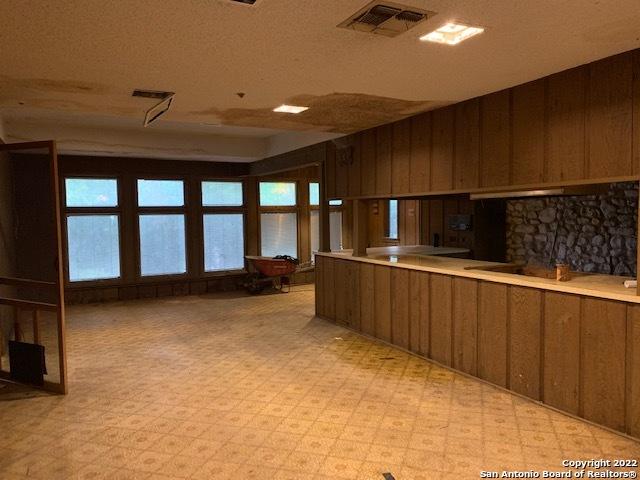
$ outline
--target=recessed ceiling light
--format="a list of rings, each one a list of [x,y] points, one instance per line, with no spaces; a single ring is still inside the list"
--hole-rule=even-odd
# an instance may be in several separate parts
[[[436,30],[429,33],[421,37],[420,40],[451,45],[456,45],[469,38],[483,32],[484,28],[449,22]]]
[[[296,106],[283,104],[273,110],[274,112],[285,113],[297,114],[306,111],[310,107]]]

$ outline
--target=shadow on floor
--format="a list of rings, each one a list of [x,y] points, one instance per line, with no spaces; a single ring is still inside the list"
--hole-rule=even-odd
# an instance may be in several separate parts
[[[0,402],[21,400],[40,397],[51,396],[52,394],[36,388],[4,380],[0,380]]]

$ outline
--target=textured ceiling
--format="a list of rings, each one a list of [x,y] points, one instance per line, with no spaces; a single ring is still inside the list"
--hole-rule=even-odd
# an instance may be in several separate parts
[[[152,100],[130,97],[134,88],[176,91],[173,109],[162,119],[183,133],[188,150],[188,135],[237,136],[240,143],[256,137],[264,144],[265,130],[210,132],[202,123],[274,129],[265,136],[290,135],[290,131],[300,131],[295,146],[317,140],[317,132],[343,133],[394,120],[425,109],[494,91],[640,46],[640,2],[636,0],[447,0],[407,0],[403,2],[438,14],[395,39],[336,28],[338,24],[366,4],[369,0],[258,0],[254,7],[225,0],[132,0],[106,3],[102,0],[66,0],[62,2],[7,0],[0,1],[0,47],[3,65],[0,74],[0,106],[9,138],[34,136],[28,131],[22,110],[30,112],[33,124],[42,110],[66,118],[84,119],[112,117],[111,128],[128,128],[132,121],[141,122],[145,110],[153,104]],[[418,42],[418,37],[452,19],[486,27],[486,32],[456,47]],[[312,108],[296,117],[273,113],[270,109],[285,102],[307,104]]]

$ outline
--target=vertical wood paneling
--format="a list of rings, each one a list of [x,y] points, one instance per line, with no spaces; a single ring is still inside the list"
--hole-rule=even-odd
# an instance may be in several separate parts
[[[508,301],[506,285],[487,282],[480,282],[478,293],[479,302],[478,325],[478,376],[488,381],[501,386],[507,386],[508,370],[507,341]]]
[[[419,312],[420,320],[419,347],[419,353],[427,357],[431,358],[430,349],[431,327],[431,301],[430,284],[431,274],[424,272],[420,272],[419,282],[420,298]]]
[[[370,335],[375,335],[375,316],[374,293],[374,264],[360,263],[359,265],[360,279],[359,289],[360,293],[360,328],[363,333]]]
[[[632,165],[632,152],[633,72],[632,53],[630,52],[602,60],[590,64],[588,119],[588,176],[592,178],[631,175],[633,170]]]
[[[375,336],[387,342],[391,342],[391,267],[380,266],[376,265],[374,269],[374,298]]]
[[[409,270],[397,268],[393,268],[391,272],[392,293],[391,302],[391,309],[392,343],[404,349],[409,349]]]
[[[350,328],[357,330],[360,330],[360,301],[359,297],[360,293],[360,288],[359,284],[360,280],[360,276],[359,263],[354,261],[349,261],[345,260],[346,268],[346,296],[345,300],[346,306],[346,325]]]
[[[485,187],[509,185],[509,178],[510,160],[510,90],[505,90],[481,97],[481,186]]]
[[[335,320],[335,284],[334,271],[335,259],[328,257],[323,257],[323,284],[324,292],[323,296],[324,302],[323,311],[325,317],[333,321]]]
[[[453,185],[453,150],[454,128],[454,107],[445,107],[432,112],[432,140],[431,163],[430,178],[431,176],[431,191],[447,191],[452,189]]]
[[[333,259],[334,271],[334,288],[335,310],[335,322],[343,326],[347,325],[347,304],[350,300],[347,298],[352,293],[348,291],[347,264],[348,261]]]
[[[476,188],[480,186],[479,174],[480,136],[480,102],[477,98],[460,103],[455,105],[455,127],[454,168],[454,189],[467,189]]]
[[[429,337],[430,341],[429,348],[431,358],[445,365],[452,366],[452,298],[453,294],[452,283],[452,278],[446,275],[430,274],[430,328]]]
[[[320,256],[315,256],[315,312],[317,316],[325,316],[324,311],[324,271],[325,273],[324,264],[324,257]]]
[[[335,149],[336,162],[335,183],[336,181],[335,193],[337,197],[344,197],[348,195],[349,191],[349,171],[350,155],[345,147],[337,148],[333,145],[333,142],[329,142],[329,149]]]
[[[350,141],[352,149],[352,154],[351,163],[349,167],[349,179],[348,183],[349,187],[349,196],[359,196],[361,193],[361,167],[360,169],[361,162],[362,148],[361,143],[362,139],[362,135],[358,134],[351,135]]]
[[[444,224],[443,222],[444,202],[438,199],[427,202],[429,203],[429,234],[428,244],[433,245],[434,243],[434,235],[438,234],[440,238],[440,246],[442,246],[445,239],[444,236]]]
[[[392,132],[391,125],[384,125],[376,128],[376,194],[391,194],[391,169],[392,155],[391,151],[392,145]]]
[[[376,129],[369,129],[361,133],[361,153],[360,160],[361,182],[361,195],[374,195],[376,192]]]
[[[544,179],[545,139],[544,135],[545,119],[545,81],[541,79],[515,87],[512,91],[512,149],[511,170],[512,174],[511,183],[515,185],[541,183]]]
[[[581,350],[582,354],[581,369],[581,393],[582,413],[585,418],[618,430],[625,431],[625,390],[626,338],[627,332],[625,303],[589,298],[584,301],[583,316],[581,326]]]
[[[626,421],[627,433],[636,437],[640,437],[640,305],[629,306],[628,313],[627,338],[627,387],[626,394],[627,404]]]
[[[410,160],[411,140],[411,122],[409,118],[395,123],[392,126],[392,192],[397,194],[410,193],[410,170],[411,164]]]
[[[410,160],[410,192],[417,193],[428,192],[430,188],[431,137],[431,113],[424,113],[411,118],[411,137]]]
[[[542,303],[543,293],[538,290],[514,286],[510,288],[509,318],[510,322],[509,356],[510,372],[510,389],[536,400],[541,400],[541,390],[540,385],[541,369]]]
[[[421,316],[422,298],[423,296],[420,283],[422,272],[411,270],[409,274],[409,350],[415,353],[421,353],[420,344]]]
[[[547,115],[548,119],[546,134],[547,141],[546,170],[547,176],[546,181],[557,181],[584,178],[585,174],[585,98],[587,71],[587,67],[578,67],[548,77]]]
[[[478,283],[476,280],[463,278],[453,278],[453,285],[454,290],[453,297],[453,367],[466,373],[473,375],[477,375],[478,316]]]
[[[545,292],[544,325],[544,350],[543,369],[544,373],[543,394],[543,401],[557,408],[578,415],[580,347],[580,328],[581,300],[579,296],[549,292]]]
[[[632,140],[633,162],[633,173],[637,175],[640,171],[640,51],[637,50],[633,52],[633,92],[632,96],[633,100]]]

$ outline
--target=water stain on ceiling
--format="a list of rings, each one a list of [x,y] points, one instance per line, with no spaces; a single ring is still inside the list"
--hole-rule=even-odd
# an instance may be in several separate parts
[[[224,110],[213,108],[192,113],[201,117],[212,115],[219,122],[226,125],[277,128],[302,131],[322,131],[338,133],[352,133],[383,124],[399,120],[408,116],[439,107],[451,102],[413,101],[355,93],[333,93],[320,96],[302,94],[286,99],[286,104],[310,107],[306,111],[295,115],[273,112],[271,108],[252,109],[248,108],[235,108]]]

